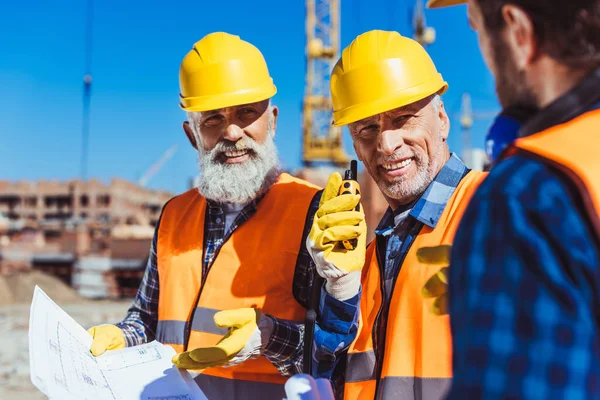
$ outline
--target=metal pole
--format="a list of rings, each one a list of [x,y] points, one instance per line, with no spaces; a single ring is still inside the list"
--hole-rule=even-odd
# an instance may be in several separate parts
[[[90,111],[91,91],[92,77],[91,73],[92,57],[93,21],[93,0],[88,0],[87,5],[85,32],[85,46],[83,88],[82,130],[81,174],[82,181],[87,181],[88,146],[90,125]]]

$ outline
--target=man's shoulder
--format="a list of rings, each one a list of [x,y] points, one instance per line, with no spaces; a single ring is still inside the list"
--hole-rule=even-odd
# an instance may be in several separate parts
[[[540,160],[531,158],[519,153],[504,160],[495,166],[481,185],[473,197],[473,203],[478,205],[478,210],[482,206],[489,207],[493,210],[500,211],[501,209],[512,208],[520,209],[536,215],[549,213],[556,214],[558,209],[567,214],[571,213],[576,211],[580,196],[572,182],[559,170],[553,166]]]
[[[163,213],[167,210],[172,210],[176,208],[187,209],[192,203],[197,201],[204,200],[204,198],[199,192],[197,188],[193,188],[187,191],[176,195],[167,201],[163,206]]]
[[[178,202],[182,201],[186,202],[197,198],[203,198],[203,197],[199,192],[197,188],[192,188],[182,193],[176,195],[169,199],[166,204],[173,202]]]
[[[538,193],[556,189],[570,192],[565,176],[559,170],[540,160],[517,154],[502,161],[494,167],[482,184],[477,194],[479,196],[489,196],[505,198],[518,198],[526,193]]]
[[[265,197],[267,203],[274,202],[283,202],[286,204],[290,202],[295,203],[303,203],[310,204],[313,199],[320,193],[321,189],[317,186],[309,182],[292,176],[286,173],[282,173],[275,184],[270,188]]]
[[[306,190],[310,191],[315,192],[322,189],[322,188],[308,181],[291,175],[287,173],[281,173],[277,182],[278,185],[282,185],[291,184],[299,190]]]

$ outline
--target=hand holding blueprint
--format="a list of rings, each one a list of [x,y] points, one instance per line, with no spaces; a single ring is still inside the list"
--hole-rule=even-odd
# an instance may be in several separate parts
[[[30,372],[32,383],[51,399],[72,400],[78,399],[119,400],[201,400],[206,398],[186,371],[179,370],[172,365],[171,358],[175,353],[173,349],[156,342],[115,351],[109,351],[98,357],[92,356],[89,350],[92,342],[92,336],[48,297],[40,288],[36,286],[30,312],[29,340]]]

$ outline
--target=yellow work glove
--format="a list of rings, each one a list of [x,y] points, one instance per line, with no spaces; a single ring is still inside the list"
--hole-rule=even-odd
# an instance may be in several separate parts
[[[198,348],[181,353],[173,357],[172,361],[178,368],[187,369],[202,369],[220,366],[227,367],[240,364],[249,359],[259,357],[269,340],[273,330],[273,322],[271,318],[252,308],[237,309],[221,311],[215,314],[214,321],[216,326],[222,328],[229,328],[228,333],[213,347]]]
[[[335,298],[339,300],[346,300],[354,296],[358,293],[360,285],[360,272],[365,262],[367,228],[362,207],[355,211],[356,206],[360,203],[360,194],[350,194],[338,195],[342,182],[341,174],[335,172],[329,178],[321,198],[318,210],[314,218],[312,227],[306,242],[307,248],[316,265],[316,269],[319,275],[326,279],[326,290]],[[357,239],[357,244],[354,249],[348,250],[341,245],[341,241]]]
[[[107,350],[114,350],[126,347],[125,337],[121,329],[114,325],[99,325],[88,329],[88,332],[94,339],[91,345],[90,351],[94,356],[98,356],[102,354]]]
[[[433,314],[440,315],[448,314],[448,276],[450,260],[451,245],[441,245],[435,247],[421,248],[417,250],[417,257],[420,263],[438,265],[444,266],[427,281],[421,291],[422,296],[427,299],[433,298],[435,299],[430,309]]]

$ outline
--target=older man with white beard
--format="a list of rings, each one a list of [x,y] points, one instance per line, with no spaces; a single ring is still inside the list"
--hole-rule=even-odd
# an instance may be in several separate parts
[[[147,269],[137,296],[125,319],[116,325],[100,325],[88,330],[95,337],[91,349],[94,356],[109,350],[140,344],[155,339],[174,348],[178,354],[172,360],[177,367],[194,371],[195,379],[208,398],[248,398],[281,399],[284,395],[285,376],[301,372],[304,309],[297,297],[305,298],[309,281],[293,292],[293,285],[303,282],[312,261],[304,244],[321,197],[317,187],[281,172],[274,142],[278,109],[269,102],[276,91],[262,55],[257,48],[235,36],[220,32],[207,35],[184,58],[180,70],[181,108],[187,112],[188,121],[183,124],[184,131],[198,153],[200,171],[198,187],[174,198],[165,205],[153,239]]]

